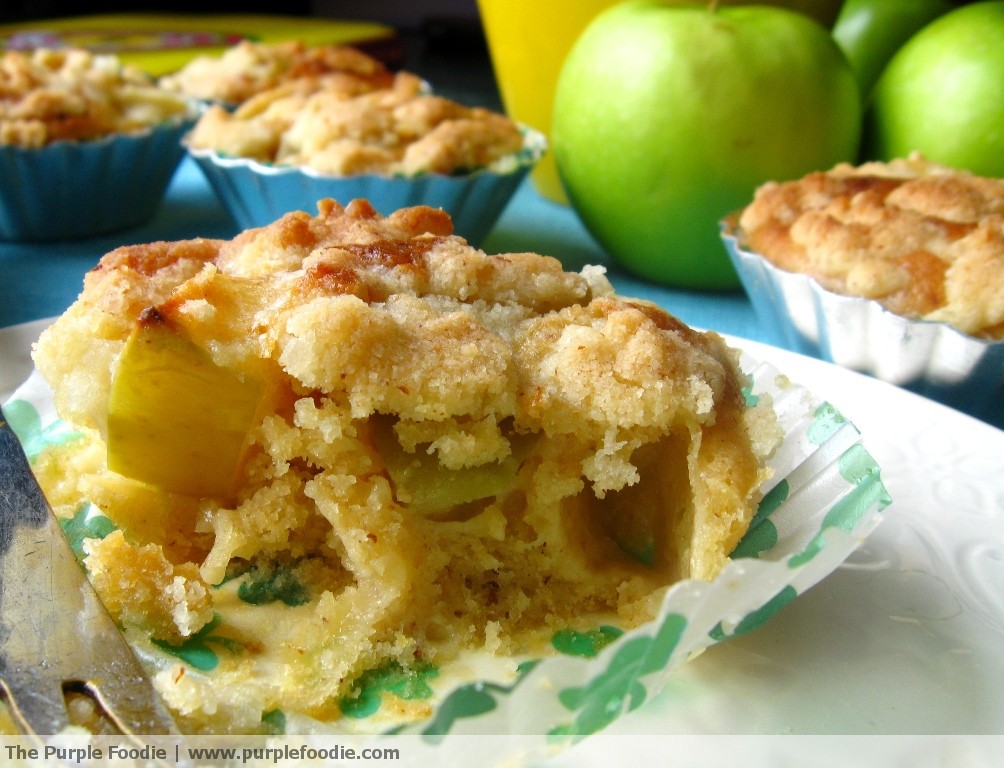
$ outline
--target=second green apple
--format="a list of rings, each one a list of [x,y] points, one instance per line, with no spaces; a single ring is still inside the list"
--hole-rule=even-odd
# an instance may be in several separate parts
[[[860,139],[861,105],[855,75],[825,28],[803,14],[765,6],[707,8],[674,6],[653,0],[629,0],[601,14],[584,30],[565,62],[557,85],[552,132],[553,151],[568,197],[591,234],[620,264],[637,275],[672,286],[721,290],[739,285],[721,242],[717,225],[721,217],[747,203],[760,183],[797,177],[855,158]]]
[[[950,11],[954,7],[946,0],[845,0],[832,29],[832,35],[845,54],[859,81],[864,103],[868,101],[873,87],[888,62],[899,48],[915,33],[936,18]]]

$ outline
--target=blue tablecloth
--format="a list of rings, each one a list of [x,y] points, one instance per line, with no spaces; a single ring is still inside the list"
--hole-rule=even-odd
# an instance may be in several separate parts
[[[122,244],[205,237],[231,238],[238,230],[195,164],[187,158],[180,166],[154,219],[142,227],[91,239],[47,244],[0,243],[0,328],[60,314],[74,301],[82,286],[83,277],[105,253]],[[617,269],[589,235],[571,208],[540,196],[528,179],[523,183],[483,245],[489,253],[530,251],[558,257],[568,269],[576,270],[589,263],[606,265],[613,283],[621,294],[655,301],[691,325],[769,343],[777,342],[767,328],[762,328],[747,297],[740,291],[707,293],[669,289],[631,276]]]

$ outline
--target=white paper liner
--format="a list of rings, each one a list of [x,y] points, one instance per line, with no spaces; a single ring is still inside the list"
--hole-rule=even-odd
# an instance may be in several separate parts
[[[877,466],[863,445],[858,430],[834,409],[769,365],[759,365],[744,354],[742,367],[753,374],[752,397],[769,395],[787,436],[771,462],[775,470],[759,514],[728,565],[712,583],[687,579],[667,589],[657,620],[619,635],[595,655],[559,653],[529,663],[521,674],[513,675],[514,660],[473,655],[440,670],[430,698],[434,715],[421,722],[397,723],[380,711],[368,718],[343,718],[329,725],[286,712],[285,733],[354,735],[384,733],[417,734],[436,742],[446,735],[481,734],[535,736],[536,751],[543,755],[599,730],[654,696],[674,669],[708,646],[751,630],[840,565],[880,522],[881,510],[890,502]],[[31,457],[47,444],[60,442],[72,436],[55,416],[48,387],[36,371],[3,407]],[[148,646],[136,650],[154,669],[163,663]],[[527,739],[517,740],[525,753]]]

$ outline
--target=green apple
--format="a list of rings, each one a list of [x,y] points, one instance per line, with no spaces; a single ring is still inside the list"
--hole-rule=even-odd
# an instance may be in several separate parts
[[[877,82],[865,121],[865,158],[887,160],[917,151],[933,161],[986,176],[1004,177],[1004,1],[976,3],[958,8],[932,22],[917,33],[896,53]]]
[[[650,0],[630,0],[601,13],[583,32],[568,55],[558,81],[552,127],[553,152],[568,198],[595,239],[627,269],[650,280],[688,288],[725,289],[739,284],[720,240],[718,222],[723,216],[748,203],[758,185],[770,179],[785,180],[856,158],[860,138],[861,106],[855,75],[826,28],[801,13],[768,6],[683,7]]]
[[[797,11],[814,18],[828,28],[832,26],[842,6],[842,0],[773,0],[761,3],[767,5],[775,5]]]
[[[946,0],[846,0],[833,26],[832,35],[847,57],[859,81],[862,95],[867,99],[883,69],[894,54],[911,36],[927,24],[952,9],[953,5]]]
[[[767,5],[785,8],[802,13],[815,19],[828,28],[832,26],[842,7],[843,0],[717,0],[717,6],[738,5]],[[696,0],[665,0],[676,5],[696,5],[703,4]],[[710,2],[705,2],[704,5],[710,5]]]

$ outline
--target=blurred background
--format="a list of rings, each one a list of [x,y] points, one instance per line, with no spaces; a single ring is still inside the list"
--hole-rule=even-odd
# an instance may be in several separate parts
[[[97,15],[163,14],[190,19],[220,15],[280,16],[317,22],[375,23],[394,30],[393,36],[363,43],[348,39],[395,70],[406,69],[433,83],[438,94],[469,106],[481,106],[508,113],[511,117],[550,134],[551,96],[565,54],[590,18],[617,0],[570,0],[564,3],[533,0],[401,0],[164,0],[98,0],[82,5],[74,0],[0,0],[0,26],[31,24],[33,31],[44,30],[44,20]],[[553,153],[547,153],[532,173],[535,188],[547,198],[564,204],[568,200],[558,179]],[[835,18],[844,0],[769,0],[773,3],[808,13],[829,26]],[[255,37],[254,29],[228,30]],[[964,5],[974,0],[946,0],[953,5]],[[492,37],[492,53],[486,40],[486,26]],[[527,26],[529,17],[537,23]]]
[[[395,28],[399,32],[393,45],[382,46],[376,54],[394,68],[407,68],[434,82],[441,93],[462,103],[502,109],[489,58],[476,0],[325,0],[176,0],[172,2],[140,2],[125,0],[97,0],[83,4],[73,0],[0,0],[0,24],[97,14],[154,13],[177,14],[269,14],[378,22]]]
[[[0,18],[6,21],[100,13],[129,13],[143,11],[174,13],[274,13],[312,15],[381,21],[393,25],[417,27],[427,18],[439,16],[476,19],[477,15],[476,0],[422,0],[418,2],[406,0],[288,0],[281,2],[274,0],[178,0],[174,2],[140,2],[125,0],[99,0],[82,4],[74,0],[4,0],[0,5]]]

